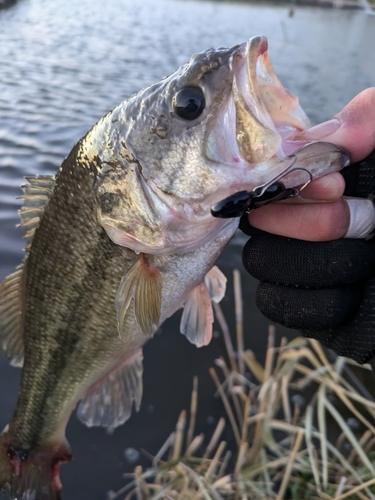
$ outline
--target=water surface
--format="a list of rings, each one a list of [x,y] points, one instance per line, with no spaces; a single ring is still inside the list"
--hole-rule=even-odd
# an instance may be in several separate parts
[[[21,0],[11,9],[0,11],[0,280],[22,260],[22,232],[17,229],[20,187],[25,175],[54,174],[72,147],[98,119],[134,92],[172,72],[194,53],[210,47],[231,46],[259,33],[269,37],[271,59],[280,78],[287,88],[299,96],[304,108],[314,123],[328,119],[361,90],[375,84],[375,55],[373,40],[375,17],[359,12],[295,7],[293,17],[289,17],[290,6],[261,6],[245,4],[163,0],[114,0],[107,2],[95,0]],[[74,461],[61,469],[66,499],[103,500],[107,491],[122,486],[121,473],[134,467],[124,452],[126,448],[145,449],[154,454],[170,433],[181,409],[188,408],[193,375],[200,375],[200,387],[198,432],[210,433],[221,414],[221,404],[210,397],[214,389],[207,372],[214,359],[223,352],[222,339],[219,335],[209,347],[198,350],[178,333],[178,315],[163,326],[162,333],[145,347],[145,393],[140,413],[109,436],[101,429],[87,429],[73,416],[68,427],[68,438],[73,448]],[[245,318],[247,323],[246,344],[263,357],[268,323],[254,307],[255,282],[244,275]],[[10,367],[0,358],[0,428],[9,421],[16,401],[19,371]],[[245,238],[239,233],[218,263],[230,279],[233,267],[240,267],[240,251]],[[233,327],[231,285],[223,306]],[[295,333],[278,328],[279,335]],[[231,440],[230,429],[224,439]]]

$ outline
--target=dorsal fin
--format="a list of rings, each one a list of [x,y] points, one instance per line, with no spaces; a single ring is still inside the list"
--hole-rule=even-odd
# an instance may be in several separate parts
[[[134,400],[135,411],[138,411],[141,403],[143,386],[142,387],[143,359],[142,349],[139,349],[132,357],[127,359],[122,365],[111,372],[103,379],[89,390],[78,406],[77,415],[87,426],[101,426],[114,428],[122,424],[130,417]]]
[[[22,366],[24,349],[23,342],[23,306],[25,275],[25,263],[16,268],[15,271],[6,278],[0,284],[0,348],[13,366]],[[24,236],[27,240],[26,251],[30,249],[32,239],[41,219],[43,215],[44,209],[48,202],[52,193],[55,183],[54,178],[49,176],[38,176],[36,177],[27,177],[28,184],[22,186],[24,195],[19,198],[23,198],[25,203],[19,212],[21,218],[21,222],[19,226],[25,228],[26,232]]]
[[[162,296],[162,277],[160,271],[149,264],[146,254],[140,254],[140,258],[136,262],[122,279],[116,296],[115,305],[117,312],[118,327],[120,336],[123,330],[126,313],[132,300],[134,301],[134,311],[137,322],[143,333],[151,336],[156,330],[159,325]]]
[[[28,184],[23,185],[22,188],[24,193],[21,197],[24,201],[24,205],[19,211],[21,219],[20,227],[24,227],[26,231],[24,236],[27,240],[26,251],[30,250],[32,239],[42,217],[45,207],[48,203],[53,191],[55,183],[54,177],[48,176],[38,176],[34,177],[26,177]]]
[[[23,342],[23,326],[22,309],[24,285],[24,263],[15,269],[16,270],[0,283],[0,347],[9,361],[14,366],[22,366],[23,362],[24,347]]]

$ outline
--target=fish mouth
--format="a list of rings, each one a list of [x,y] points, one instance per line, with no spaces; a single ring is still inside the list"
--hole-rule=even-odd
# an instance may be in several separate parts
[[[206,153],[208,158],[222,165],[216,171],[218,188],[212,198],[216,202],[245,189],[251,191],[279,176],[293,164],[294,168],[282,179],[285,186],[291,188],[304,185],[308,181],[334,171],[338,171],[348,164],[348,155],[339,148],[331,144],[315,141],[308,138],[308,133],[300,134],[312,125],[300,106],[298,98],[283,87],[272,66],[268,56],[268,42],[265,36],[257,36],[233,49],[230,64],[232,75],[232,89],[227,101],[218,112],[206,137]],[[308,146],[314,142],[314,149]]]
[[[209,159],[228,164],[248,167],[266,162],[274,157],[281,160],[309,142],[296,139],[297,134],[310,127],[310,121],[300,106],[298,98],[285,89],[274,71],[268,56],[268,42],[266,37],[257,35],[235,49],[231,58],[230,64],[233,77],[231,94],[226,104],[219,112],[206,140],[206,151]]]
[[[281,159],[302,146],[301,141],[293,141],[296,135],[311,126],[309,120],[299,104],[299,100],[283,87],[272,66],[268,56],[268,42],[265,36],[257,36],[252,38],[238,49],[232,60],[233,82],[233,94],[236,112],[236,138],[240,154],[247,163],[257,163],[266,161],[276,154]]]

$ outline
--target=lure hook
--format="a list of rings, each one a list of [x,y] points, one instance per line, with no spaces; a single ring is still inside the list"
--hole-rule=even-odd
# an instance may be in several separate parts
[[[214,217],[221,218],[233,218],[241,216],[243,212],[250,213],[251,210],[259,208],[269,203],[297,196],[313,179],[311,172],[305,168],[301,167],[293,167],[297,160],[297,155],[291,155],[292,162],[285,170],[266,183],[257,187],[252,191],[240,191],[216,203],[211,209],[211,213]],[[284,177],[295,171],[303,171],[307,173],[309,178],[301,187],[286,188],[281,181]]]

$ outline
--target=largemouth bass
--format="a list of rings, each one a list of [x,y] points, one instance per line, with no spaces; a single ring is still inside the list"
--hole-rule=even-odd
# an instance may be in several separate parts
[[[340,149],[323,143],[309,144],[295,140],[295,135],[310,125],[296,98],[287,92],[276,77],[267,56],[267,39],[255,36],[248,42],[228,49],[208,50],[195,55],[172,75],[138,93],[106,115],[77,144],[63,163],[55,178],[41,176],[30,178],[24,188],[24,206],[20,211],[22,227],[26,229],[27,244],[25,261],[0,284],[0,346],[12,364],[23,367],[19,397],[13,417],[0,438],[0,489],[6,489],[11,498],[54,500],[60,498],[59,465],[71,459],[71,451],[65,437],[66,423],[78,403],[78,417],[86,424],[115,427],[125,422],[134,406],[138,410],[142,395],[142,345],[150,339],[164,320],[182,306],[181,332],[199,347],[210,343],[213,318],[211,300],[219,301],[225,293],[226,277],[213,265],[237,229],[239,218],[219,219],[212,217],[209,208],[222,199],[244,189],[251,190],[280,174],[293,162],[294,167],[282,182],[291,187],[306,183],[306,167],[313,178],[342,168],[348,159]]]

